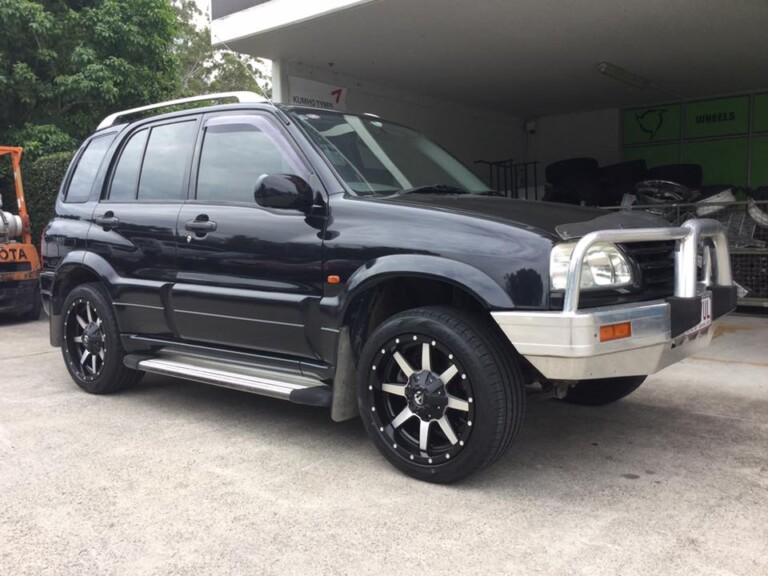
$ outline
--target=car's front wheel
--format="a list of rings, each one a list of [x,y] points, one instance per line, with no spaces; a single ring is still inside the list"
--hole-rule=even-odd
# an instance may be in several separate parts
[[[142,377],[142,372],[127,368],[123,363],[125,353],[120,341],[117,323],[109,298],[102,286],[94,283],[77,285],[68,295],[63,305],[62,324],[62,352],[67,369],[76,384],[89,393],[98,394],[110,393],[124,388],[138,381]]]
[[[523,419],[525,399],[523,380],[512,350],[504,346],[487,321],[450,308],[431,307],[410,310],[393,316],[373,331],[363,348],[358,365],[358,404],[366,430],[380,452],[399,469],[418,479],[442,483],[456,481],[496,461],[508,448],[518,433]]]

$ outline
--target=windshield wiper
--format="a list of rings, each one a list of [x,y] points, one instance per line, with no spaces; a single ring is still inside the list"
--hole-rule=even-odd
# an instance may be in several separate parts
[[[397,193],[397,195],[402,195],[414,193],[427,193],[450,194],[470,194],[467,190],[458,187],[442,184],[429,184],[407,189],[405,189]]]

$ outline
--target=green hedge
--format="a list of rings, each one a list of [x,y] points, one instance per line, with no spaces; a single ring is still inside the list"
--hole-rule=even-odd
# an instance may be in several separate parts
[[[27,207],[30,218],[34,244],[38,245],[42,231],[53,215],[56,197],[61,183],[74,152],[61,152],[39,158],[28,164],[24,163],[22,167],[22,176]]]

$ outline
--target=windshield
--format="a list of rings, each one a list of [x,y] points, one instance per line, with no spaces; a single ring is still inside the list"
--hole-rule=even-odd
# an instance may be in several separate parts
[[[373,117],[360,116],[312,110],[294,110],[293,114],[348,186],[357,194],[388,194],[412,190],[463,193],[487,192],[489,187],[457,160],[436,144],[422,135],[408,128]]]

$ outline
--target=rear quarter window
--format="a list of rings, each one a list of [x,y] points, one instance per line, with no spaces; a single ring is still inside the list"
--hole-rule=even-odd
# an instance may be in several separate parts
[[[76,161],[75,167],[67,187],[63,200],[67,202],[85,202],[89,200],[96,176],[108,149],[117,134],[113,132],[91,139]]]

